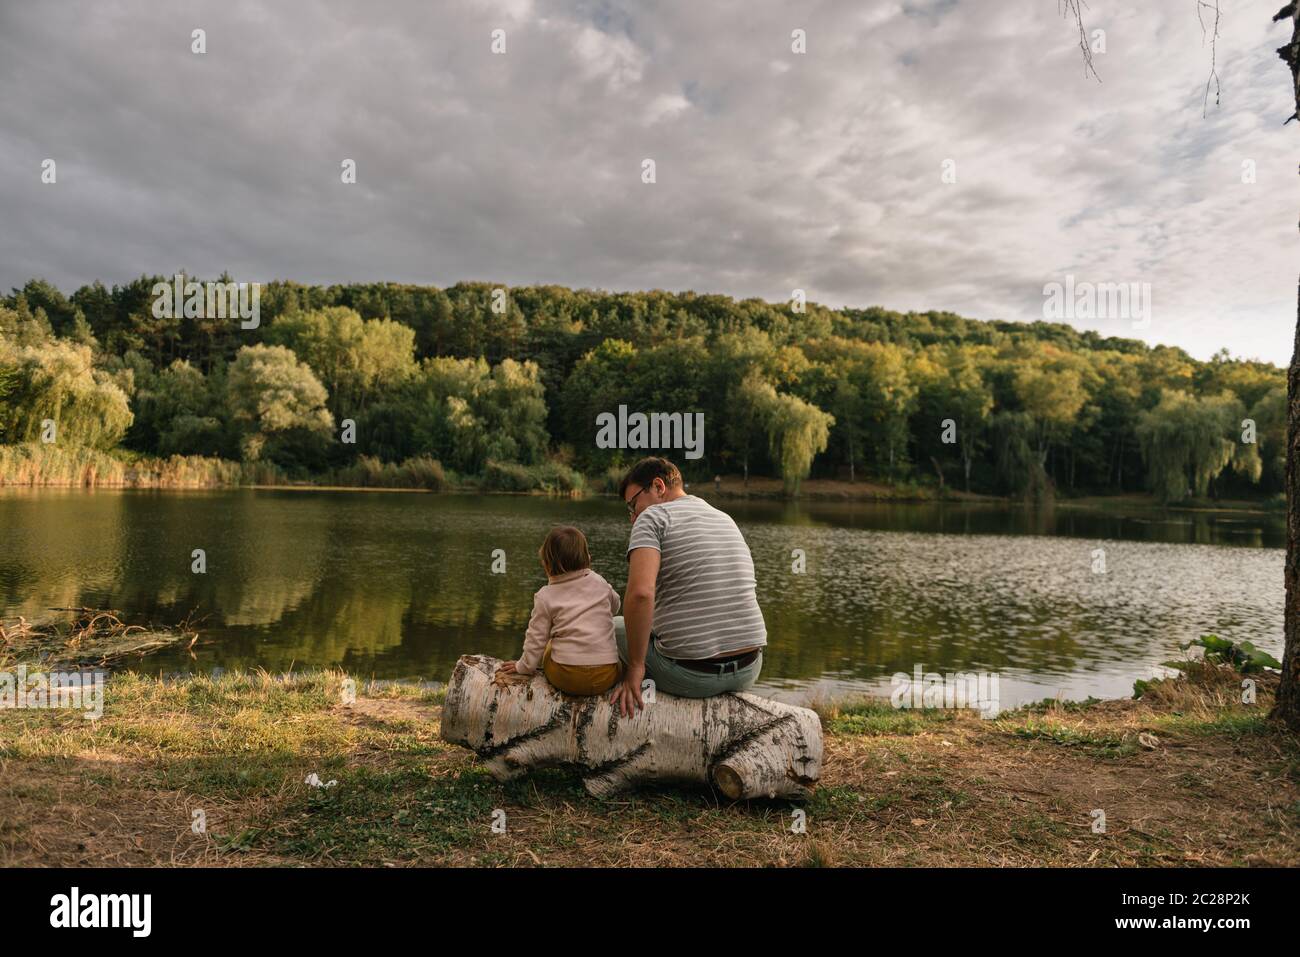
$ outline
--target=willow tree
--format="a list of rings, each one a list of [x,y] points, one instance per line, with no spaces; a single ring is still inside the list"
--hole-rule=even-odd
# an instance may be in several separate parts
[[[15,366],[5,364],[4,360],[0,357],[0,443],[6,442],[5,425],[9,419],[12,407],[8,398],[16,389],[18,381],[18,370]]]
[[[1027,498],[1042,499],[1048,495],[1048,485],[1045,473],[1033,444],[1035,425],[1029,413],[1021,411],[999,410],[989,418],[989,429],[993,437],[996,473],[1005,488],[1012,492],[1023,492]]]
[[[1257,444],[1239,441],[1240,423],[1245,415],[1241,401],[1227,391],[1214,396],[1197,397],[1180,390],[1165,390],[1155,407],[1140,414],[1136,431],[1152,488],[1162,502],[1179,501],[1189,496],[1204,497],[1213,481],[1229,466],[1252,481],[1258,481],[1262,470]]]
[[[779,465],[786,490],[790,494],[797,494],[801,480],[810,474],[813,458],[827,447],[830,429],[835,423],[834,417],[800,398],[787,394],[776,394],[768,413],[768,430],[771,453]]]
[[[1256,427],[1256,434],[1263,473],[1268,476],[1270,482],[1275,479],[1285,488],[1287,411],[1287,396],[1285,387],[1274,387],[1266,393],[1251,407],[1250,416]]]
[[[133,417],[126,394],[107,373],[94,368],[91,350],[87,347],[63,340],[51,339],[40,344],[15,347],[0,339],[0,366],[10,370],[3,376],[7,380],[4,421],[0,423],[5,442],[31,442],[47,435],[46,422],[53,423],[54,441],[61,445],[89,446],[107,450],[118,443],[132,423]]]

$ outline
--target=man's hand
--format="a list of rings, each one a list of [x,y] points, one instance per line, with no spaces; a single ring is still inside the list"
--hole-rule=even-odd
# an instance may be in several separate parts
[[[645,672],[644,664],[640,665],[633,665],[629,664],[623,681],[616,685],[611,695],[611,704],[625,717],[633,717],[637,710],[642,710],[644,706],[641,695],[641,685]]]

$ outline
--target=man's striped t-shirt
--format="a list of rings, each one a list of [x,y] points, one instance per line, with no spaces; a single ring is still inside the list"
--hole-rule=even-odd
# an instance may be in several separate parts
[[[766,626],[756,598],[756,579],[750,550],[732,518],[694,495],[685,495],[673,500],[648,506],[637,517],[630,536],[628,554],[641,547],[656,548],[661,555],[656,587],[652,628],[660,651],[668,657],[687,659],[710,658],[766,644]]]

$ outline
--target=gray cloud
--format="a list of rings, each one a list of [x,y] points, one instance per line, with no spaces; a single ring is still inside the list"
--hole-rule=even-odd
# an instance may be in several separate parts
[[[1291,142],[1286,73],[1258,11],[1229,2],[1218,52],[1224,106],[1202,118],[1201,99],[1209,64],[1192,0],[1139,6],[1092,2],[1089,25],[1106,30],[1107,52],[1095,58],[1103,83],[1084,78],[1079,51],[1054,1],[761,4],[508,2],[446,4],[58,2],[0,7],[0,286],[42,276],[65,288],[180,268],[250,280],[557,283],[576,286],[687,289],[784,300],[796,286],[824,304],[950,310],[978,318],[1040,319],[1045,282],[1151,282],[1155,311],[1143,332],[1118,319],[1078,325],[1180,345],[1202,358],[1224,345],[1236,353],[1286,362],[1295,321]],[[58,184],[40,184],[40,161],[57,160]],[[358,184],[339,183],[342,159],[357,161]],[[792,29],[807,30],[808,54],[790,53]],[[208,53],[190,53],[190,31],[206,29]],[[656,159],[658,183],[641,184],[640,162]],[[507,54],[491,55],[490,32],[506,30]],[[1255,162],[1258,184],[1240,183],[1244,160]],[[957,184],[940,182],[945,159],[956,162]]]

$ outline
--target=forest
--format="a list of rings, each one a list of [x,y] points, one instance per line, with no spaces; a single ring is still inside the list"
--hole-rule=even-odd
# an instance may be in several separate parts
[[[484,489],[569,491],[601,486],[644,451],[597,444],[597,418],[620,410],[704,415],[703,454],[695,460],[674,456],[691,480],[724,474],[778,476],[792,494],[808,476],[1013,496],[1151,494],[1163,502],[1223,497],[1279,500],[1285,485],[1286,372],[1268,363],[1232,358],[1225,349],[1203,362],[1178,349],[1052,323],[972,320],[951,313],[820,307],[688,292],[624,292],[467,282],[444,288],[386,283],[314,286],[279,280],[260,287],[260,323],[250,330],[237,318],[156,317],[154,287],[173,277],[143,276],[124,285],[87,284],[69,295],[38,279],[0,299],[0,483],[86,484],[86,472],[126,474],[136,468],[210,477],[218,482],[303,480],[439,488],[463,481]]]

